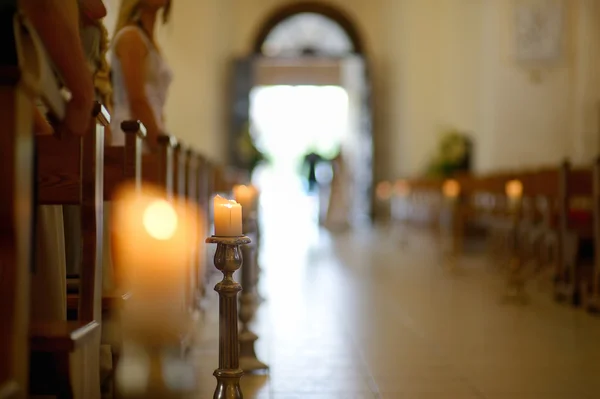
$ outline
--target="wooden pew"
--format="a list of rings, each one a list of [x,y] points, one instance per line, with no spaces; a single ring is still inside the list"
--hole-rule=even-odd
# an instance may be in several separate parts
[[[28,390],[29,340],[30,271],[32,267],[32,255],[35,218],[35,187],[34,120],[43,118],[36,109],[36,101],[40,99],[56,120],[63,120],[65,109],[65,104],[48,62],[43,55],[43,47],[34,30],[18,11],[17,1],[5,1],[0,8],[0,18],[2,51],[0,55],[0,111],[3,129],[0,136],[3,152],[0,163],[0,216],[1,226],[0,247],[0,272],[3,276],[0,280],[0,340],[0,398],[26,398]]]
[[[591,205],[593,194],[593,170],[589,168],[574,169],[567,160],[561,165],[559,177],[558,227],[559,231],[559,259],[557,263],[555,287],[555,298],[560,301],[567,301],[577,306],[582,302],[582,287],[587,286],[587,282],[591,281],[594,263],[594,228]]]
[[[141,191],[141,181],[142,171],[141,166],[143,143],[146,136],[146,128],[138,121],[126,121],[122,123],[121,128],[125,135],[125,146],[106,146],[104,160],[104,201],[109,203],[113,200],[118,189],[125,184],[130,183],[134,184],[137,189]],[[117,328],[119,318],[118,313],[124,302],[131,295],[120,285],[119,271],[115,269],[115,264],[112,260],[112,254],[106,252],[110,250],[110,230],[104,232],[104,250],[104,256],[109,258],[103,260],[104,266],[110,268],[110,271],[104,271],[103,277],[111,276],[110,281],[103,281],[102,306],[102,315],[104,320],[111,320],[103,325],[103,343],[108,344],[110,348],[111,361],[112,367],[101,370],[101,384],[111,383],[114,397],[116,386],[114,379],[114,372],[119,361],[121,350],[121,342],[115,342],[118,332],[113,330]],[[80,298],[79,291],[79,278],[71,282],[72,286],[67,294],[67,313],[70,319],[77,319]],[[107,332],[106,328],[112,330],[107,341],[104,336]],[[107,228],[106,223],[103,228]]]
[[[200,172],[200,160],[198,155],[192,149],[188,149],[186,153],[185,197],[188,202],[192,204],[197,208],[199,221],[198,242],[197,251],[194,255],[190,265],[190,275],[189,296],[188,301],[194,310],[198,310],[200,305],[200,301],[202,294],[200,272],[202,265],[201,260],[204,237],[203,226],[205,225],[201,211],[199,194],[200,184],[199,180]]]
[[[594,232],[594,247],[596,252],[595,255],[593,269],[591,273],[591,280],[582,289],[584,295],[583,300],[584,305],[588,311],[595,313],[600,312],[600,227],[600,157],[598,157],[595,162],[594,166],[593,183],[593,203],[592,201]]]
[[[167,200],[173,200],[174,192],[174,151],[177,141],[173,136],[165,135],[161,135],[158,140],[158,152],[149,154],[143,154],[142,161],[142,181],[156,185],[164,189]]]
[[[57,320],[46,322],[32,322],[30,328],[30,348],[32,355],[30,390],[32,394],[42,395],[53,394],[61,398],[69,398],[74,396],[69,357],[71,353],[99,341],[101,314],[102,278],[102,241],[104,138],[104,129],[109,123],[109,117],[106,111],[99,103],[95,105],[86,137],[75,137],[64,134],[60,137],[46,136],[37,138],[38,152],[37,178],[38,192],[38,204],[55,205],[73,204],[81,206],[81,222],[82,257],[78,317],[76,321]],[[100,385],[93,384],[83,384],[81,394],[89,398],[99,397]],[[99,376],[99,364],[90,361],[86,366]]]
[[[191,151],[187,150],[179,141],[174,148],[174,193],[176,200],[185,203],[189,203],[193,206],[197,205],[195,196],[197,185],[195,181],[197,172],[196,167],[196,160]],[[196,291],[194,275],[193,271],[195,267],[195,256],[190,259],[185,295],[188,306],[191,312],[196,308],[195,300],[196,296]]]
[[[443,226],[445,216],[446,231],[454,231],[454,240],[463,239],[470,226],[476,225],[482,227],[479,233],[488,235],[491,249],[491,259],[496,260],[508,256],[509,284],[522,285],[527,279],[549,270],[553,271],[555,298],[577,305],[581,303],[592,312],[600,309],[600,258],[598,254],[600,246],[600,159],[591,167],[573,169],[568,161],[554,168],[497,173],[484,176],[460,176],[455,179],[461,186],[461,197],[459,202],[453,202],[453,207],[442,207],[440,213],[436,202],[427,198],[434,198],[438,189],[429,190],[434,181],[425,179],[408,180],[412,209],[412,220],[429,221],[428,215],[438,215]],[[510,186],[519,188],[519,195],[509,198]],[[453,220],[458,223],[448,223]]]
[[[105,147],[104,162],[104,191],[103,195],[104,201],[108,202],[112,201],[117,190],[123,185],[127,183],[134,183],[137,188],[141,189],[141,178],[142,172],[141,165],[143,142],[146,136],[146,128],[138,121],[126,121],[122,123],[122,129],[125,135],[125,146],[109,146]],[[110,293],[104,292],[102,298],[102,311],[110,311],[119,308],[122,301],[127,299],[127,292],[114,292]],[[67,310],[76,312],[79,306],[79,293],[69,293],[67,296]],[[116,270],[115,276],[120,275]]]

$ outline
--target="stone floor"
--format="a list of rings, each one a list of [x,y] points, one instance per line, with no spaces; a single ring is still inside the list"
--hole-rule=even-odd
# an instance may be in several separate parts
[[[381,229],[366,229],[333,237],[315,227],[313,222],[297,216],[274,212],[265,222],[260,291],[266,300],[260,307],[253,328],[261,336],[256,348],[261,359],[270,365],[269,373],[242,377],[245,399],[363,399],[368,398],[407,399],[600,399],[600,318],[552,302],[544,279],[533,282],[527,287],[532,299],[527,306],[501,303],[502,277],[477,256],[467,257],[452,271],[443,268],[434,242],[425,235]],[[211,398],[215,383],[212,373],[217,364],[217,309],[214,301],[209,307],[198,353],[201,364],[201,399]]]

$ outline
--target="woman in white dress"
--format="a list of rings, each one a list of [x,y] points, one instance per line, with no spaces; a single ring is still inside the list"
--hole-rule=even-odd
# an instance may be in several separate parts
[[[350,207],[350,200],[349,196],[350,190],[349,184],[350,178],[346,163],[341,152],[332,160],[333,177],[331,184],[331,188],[328,208],[324,226],[331,231],[344,231],[349,227]]]
[[[147,142],[150,148],[155,147],[158,136],[165,131],[163,114],[169,87],[172,80],[172,72],[162,55],[155,39],[154,31],[158,15],[162,11],[163,23],[168,20],[171,0],[122,0],[112,45],[111,58],[113,90],[113,110],[111,126],[112,134],[111,145],[123,145],[125,140],[120,125],[125,120],[137,119],[143,123],[147,130]]]

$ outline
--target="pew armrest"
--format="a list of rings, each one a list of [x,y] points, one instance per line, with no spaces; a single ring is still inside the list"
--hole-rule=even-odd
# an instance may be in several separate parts
[[[41,352],[70,352],[86,344],[95,334],[100,331],[100,323],[93,321],[88,323],[84,323],[73,321],[55,321],[53,322],[33,322],[30,328],[30,346],[31,350]]]

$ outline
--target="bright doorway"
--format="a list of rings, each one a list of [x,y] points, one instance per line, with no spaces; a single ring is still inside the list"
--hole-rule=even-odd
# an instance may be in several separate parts
[[[371,112],[371,90],[368,64],[359,35],[353,24],[343,12],[327,6],[303,3],[298,5],[284,6],[273,13],[263,26],[257,38],[253,54],[235,61],[233,67],[231,143],[247,142],[248,126],[255,145],[272,162],[266,167],[255,171],[254,182],[260,186],[265,208],[260,217],[286,222],[292,229],[304,223],[317,226],[320,208],[322,220],[329,201],[328,180],[333,179],[334,203],[345,203],[340,207],[330,207],[337,210],[334,225],[355,226],[370,221],[372,206],[373,144]],[[321,160],[319,168],[313,168],[320,179],[318,194],[307,195],[305,189],[308,172],[304,159],[308,153],[313,165],[315,159]],[[249,169],[248,157],[243,155],[246,147],[235,144],[230,147],[230,163],[239,170]],[[280,213],[277,204],[290,201],[294,205],[282,206]],[[328,161],[339,154],[332,166]],[[293,209],[285,214],[283,208]],[[343,173],[332,173],[334,168]]]
[[[262,190],[262,206],[270,210],[264,215],[275,221],[282,221],[297,228],[314,229],[320,219],[324,219],[328,204],[330,184],[333,174],[329,160],[333,159],[338,153],[342,145],[348,138],[348,96],[346,90],[339,86],[289,85],[255,87],[251,92],[250,103],[251,133],[257,147],[269,161],[254,171],[253,182]],[[316,164],[315,172],[319,188],[312,193],[308,192],[309,165],[305,157],[310,154],[317,154],[322,160]]]

